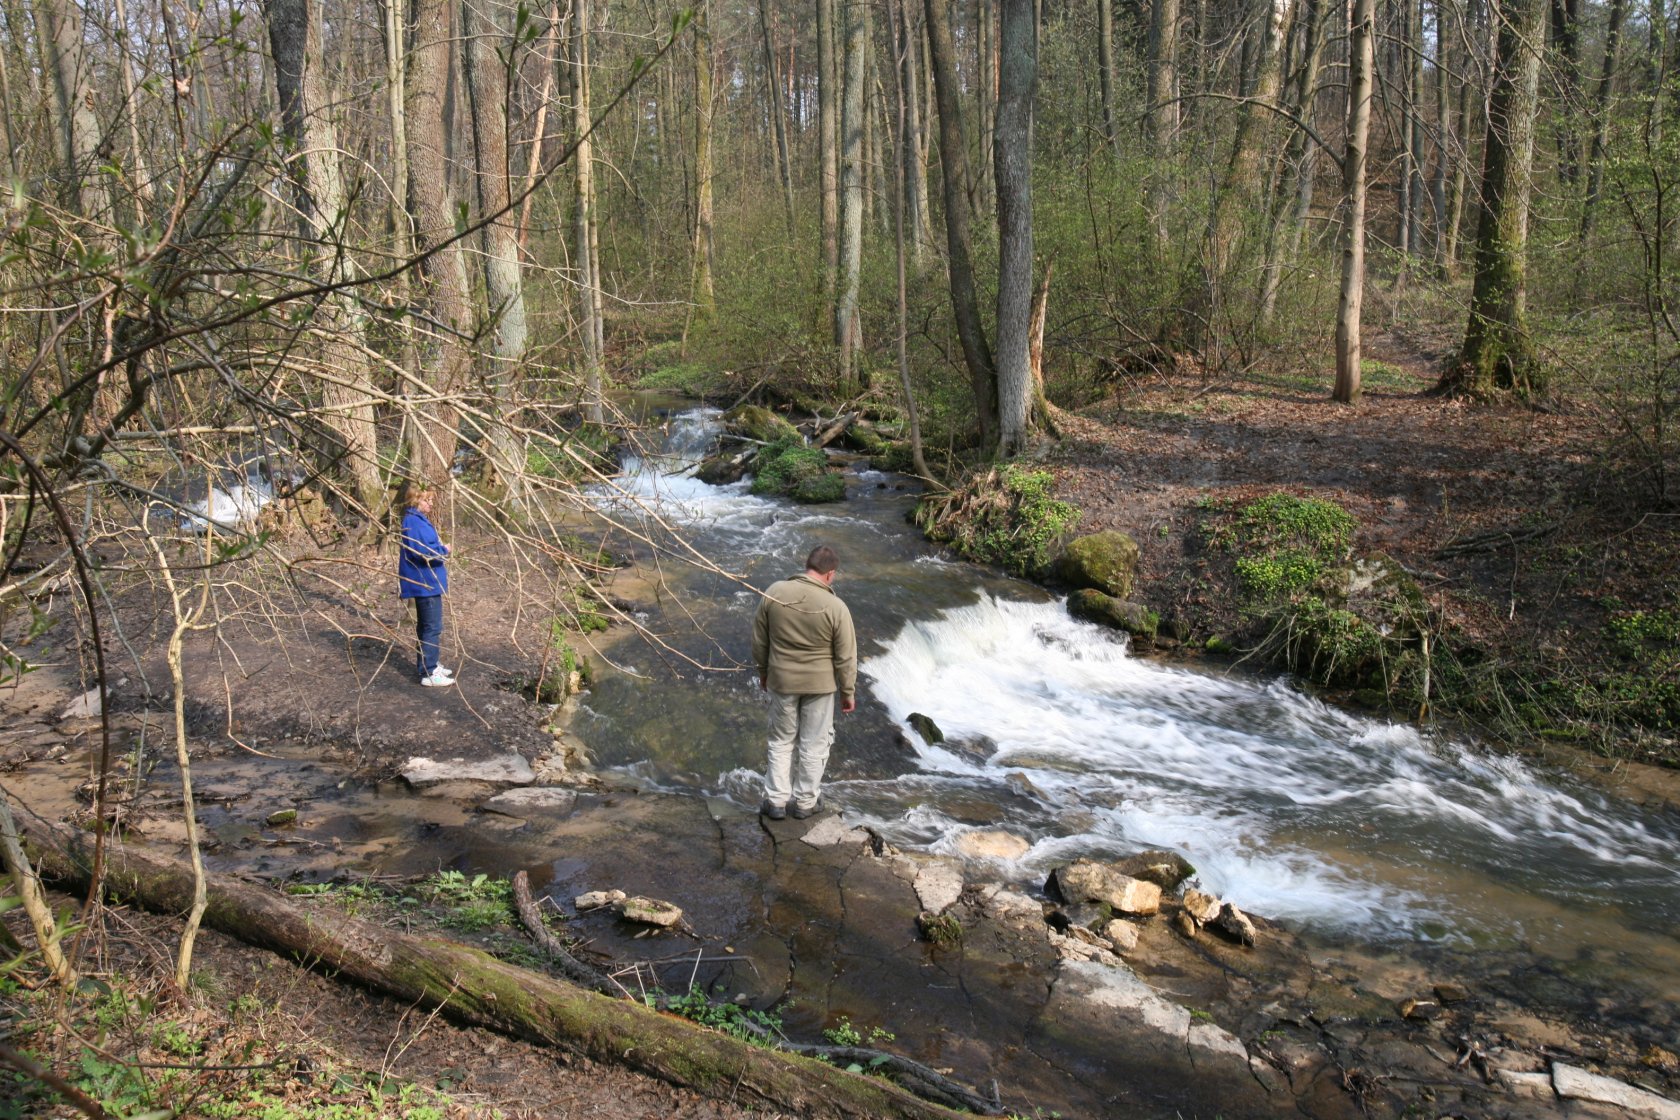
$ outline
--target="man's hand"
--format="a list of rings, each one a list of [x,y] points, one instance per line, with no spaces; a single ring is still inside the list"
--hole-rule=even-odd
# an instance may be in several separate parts
[[[763,675],[759,675],[759,684],[761,691],[767,691],[767,678]]]
[[[856,701],[855,696],[845,698],[842,702],[841,707],[842,713],[850,713],[854,711],[856,707]]]

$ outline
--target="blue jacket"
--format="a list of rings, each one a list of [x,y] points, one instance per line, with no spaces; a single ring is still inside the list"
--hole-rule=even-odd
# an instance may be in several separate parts
[[[450,551],[440,540],[430,520],[416,508],[410,507],[404,511],[398,568],[400,594],[403,599],[442,595],[447,591],[448,577],[444,559]]]

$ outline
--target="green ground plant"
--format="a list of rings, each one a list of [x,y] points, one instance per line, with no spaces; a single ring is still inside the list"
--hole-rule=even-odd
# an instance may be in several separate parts
[[[514,919],[511,884],[508,880],[479,873],[469,877],[459,870],[447,869],[436,873],[419,884],[419,894],[424,900],[445,907],[441,922],[446,927],[469,932],[476,932],[511,923]]]
[[[656,1001],[662,1009],[755,1045],[773,1046],[781,1036],[782,1019],[769,1011],[761,1011],[730,1002],[714,1002],[703,990],[692,988],[682,996],[666,996]]]

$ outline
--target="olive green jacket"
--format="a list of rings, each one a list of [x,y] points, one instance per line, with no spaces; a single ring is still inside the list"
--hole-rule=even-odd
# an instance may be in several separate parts
[[[849,609],[828,586],[804,574],[776,583],[767,590],[754,619],[753,655],[760,677],[771,691],[802,695],[839,692],[842,703],[853,699],[856,681],[856,638]]]

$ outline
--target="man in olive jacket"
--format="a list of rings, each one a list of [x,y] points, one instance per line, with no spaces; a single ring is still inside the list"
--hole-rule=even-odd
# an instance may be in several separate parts
[[[833,548],[821,544],[807,556],[804,574],[773,584],[764,595],[754,620],[753,651],[761,688],[769,691],[771,703],[765,797],[760,811],[771,820],[807,818],[820,810],[820,786],[833,738],[835,695],[839,695],[842,713],[855,709],[856,641],[850,611],[831,588],[839,562]]]

